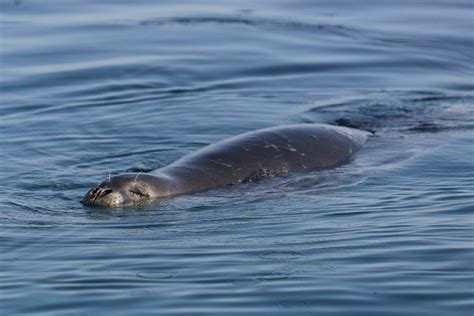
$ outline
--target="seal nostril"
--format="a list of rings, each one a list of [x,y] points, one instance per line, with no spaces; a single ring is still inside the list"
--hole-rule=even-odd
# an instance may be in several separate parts
[[[114,191],[110,189],[106,189],[98,188],[98,190],[96,194],[96,198],[104,196],[113,192]]]
[[[95,200],[100,197],[111,193],[114,191],[110,189],[97,188],[91,189],[89,193],[90,199]]]

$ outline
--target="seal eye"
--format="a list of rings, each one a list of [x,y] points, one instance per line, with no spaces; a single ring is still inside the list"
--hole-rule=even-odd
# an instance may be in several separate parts
[[[145,194],[139,191],[135,190],[130,190],[130,192],[138,196],[143,197],[147,197],[148,195],[149,194]]]

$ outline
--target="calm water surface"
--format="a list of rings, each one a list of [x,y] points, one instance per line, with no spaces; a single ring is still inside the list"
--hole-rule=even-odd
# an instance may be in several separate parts
[[[473,1],[199,1],[58,1],[0,0],[0,260],[0,314],[84,315],[88,314],[289,315],[471,315],[474,311],[474,37]],[[112,173],[153,170],[205,145],[242,132],[274,125],[309,122],[351,126],[374,131],[375,135],[348,165],[329,171],[284,176],[246,185],[162,201],[145,209],[89,209],[78,203],[85,192]]]

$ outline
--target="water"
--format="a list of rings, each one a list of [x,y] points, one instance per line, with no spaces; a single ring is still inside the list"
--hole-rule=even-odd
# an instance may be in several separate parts
[[[251,315],[472,315],[474,308],[474,189],[474,92],[473,1],[258,1],[201,2],[96,1],[0,1],[0,159],[0,314],[136,314]],[[85,192],[112,173],[153,170],[207,144],[244,132],[273,125],[310,122],[346,125],[374,131],[376,136],[344,167],[318,173],[288,175],[252,184],[166,200],[146,209],[94,210],[78,203]]]

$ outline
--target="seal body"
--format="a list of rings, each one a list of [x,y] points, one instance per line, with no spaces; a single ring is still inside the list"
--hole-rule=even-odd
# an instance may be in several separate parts
[[[366,142],[368,133],[364,131],[343,127],[339,127],[321,124],[299,124],[267,128],[246,133],[212,144],[185,156],[169,165],[146,174],[138,174],[128,173],[109,178],[88,192],[82,201],[84,205],[109,207],[130,205],[153,199],[175,195],[202,191],[218,187],[256,181],[262,178],[289,172],[298,172],[320,170],[336,167],[348,161],[352,154]]]

